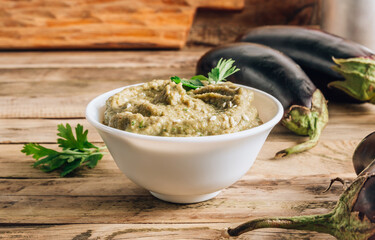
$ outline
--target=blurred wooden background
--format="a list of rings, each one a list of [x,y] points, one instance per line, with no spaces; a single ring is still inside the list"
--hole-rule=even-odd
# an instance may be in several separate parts
[[[66,1],[50,0],[30,0],[26,1],[2,0],[0,6],[0,49],[65,49],[88,48],[92,49],[165,48],[181,48],[186,45],[215,45],[233,40],[240,34],[249,28],[261,25],[277,24],[314,25],[319,23],[319,0],[289,0],[285,1],[273,0],[138,0],[70,0]]]
[[[250,28],[263,25],[319,25],[320,15],[320,0],[286,0],[282,1],[278,0],[245,0],[245,8],[241,11],[223,11],[203,9],[198,9],[188,39],[188,45],[216,45],[227,42],[233,41],[236,37]]]

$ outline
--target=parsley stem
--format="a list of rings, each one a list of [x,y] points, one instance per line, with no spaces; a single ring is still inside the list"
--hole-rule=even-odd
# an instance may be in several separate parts
[[[74,155],[85,155],[89,152],[88,151],[80,152],[74,150],[66,149],[62,151],[64,153]]]
[[[106,152],[101,152],[97,151],[99,152],[90,153],[90,155],[98,155],[109,154]]]

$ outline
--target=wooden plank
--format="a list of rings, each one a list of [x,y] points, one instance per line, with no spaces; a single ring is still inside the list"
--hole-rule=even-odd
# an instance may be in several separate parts
[[[76,196],[85,197],[90,196],[94,197],[101,196],[149,196],[149,192],[133,183],[116,169],[113,169],[114,174],[83,176],[79,176],[63,178],[53,178],[53,174],[49,179],[0,179],[0,190],[3,196]],[[273,174],[270,172],[260,172],[252,169],[247,174],[234,184],[223,191],[220,198],[228,198],[265,199],[276,199],[281,196],[285,198],[292,195],[294,200],[304,200],[308,201],[317,197],[328,198],[334,199],[343,189],[338,183],[329,193],[322,194],[323,190],[327,187],[330,181],[330,175],[344,178],[351,181],[355,176],[354,169],[351,173],[345,172],[332,174],[306,175],[293,176],[281,175],[277,172]],[[259,166],[254,168],[259,170]]]
[[[180,51],[152,51],[148,50],[140,51],[59,51],[40,51],[18,52],[0,52],[0,69],[17,69],[22,70],[26,68],[41,69],[50,68],[54,69],[59,68],[110,68],[155,68],[156,71],[159,68],[177,68],[177,69],[195,64],[198,59],[209,48],[205,47],[196,47],[192,48],[186,48]],[[27,78],[30,81],[41,81],[40,77],[36,79],[30,71],[29,73],[16,75],[14,80]],[[1,77],[5,73],[2,71]],[[47,77],[43,75],[42,77]]]
[[[54,143],[56,142],[57,126],[59,124],[64,124],[68,123],[74,127],[78,124],[82,125],[89,130],[89,140],[95,142],[102,142],[101,138],[94,128],[84,119],[0,119],[0,134],[1,138],[0,143],[13,143],[20,142],[24,143],[29,142],[47,142]]]
[[[244,4],[245,4],[244,0],[229,0],[231,1],[225,0],[188,0],[184,2],[188,4],[188,5],[195,6],[201,8],[206,8],[224,10],[240,10],[244,8]],[[166,1],[171,4],[176,4],[176,1],[171,0],[173,1]]]
[[[375,112],[375,105],[373,104],[368,103],[358,104],[346,104],[342,103],[328,102],[330,121],[333,117],[337,116],[341,118],[343,115],[343,117],[348,116],[357,117],[361,117],[365,115],[373,115]],[[370,119],[369,122],[370,123],[375,121]]]
[[[128,0],[97,1],[81,0],[68,1],[63,3],[55,0],[35,0],[19,3],[6,0],[2,2],[0,28],[1,26],[0,49],[64,48],[180,48],[184,46],[191,26],[196,8],[201,6],[206,8],[227,9],[241,9],[244,5],[244,0],[219,1],[207,0],[174,1],[152,0],[140,0],[136,1]]]
[[[89,140],[95,142],[102,142],[100,137],[92,126],[84,119],[0,119],[0,143],[14,143],[37,142],[52,143],[56,142],[57,125],[68,123],[75,127],[78,123],[89,129]],[[372,120],[371,116],[367,117],[350,118],[351,124],[348,124],[348,119],[344,118],[334,123],[334,119],[325,129],[321,137],[321,141],[328,140],[337,140],[338,138],[344,140],[354,140],[361,139],[370,133],[374,128],[375,122],[371,122]],[[294,134],[281,125],[277,125],[274,129],[268,140],[271,141],[286,142],[293,143],[303,141],[305,138]]]
[[[27,156],[23,153],[20,152],[24,145],[14,144],[9,145],[7,144],[0,144],[0,149],[5,152],[0,157],[0,179],[43,179],[60,178],[58,172],[45,173],[37,169],[32,167],[32,165],[35,161],[31,156]],[[82,168],[81,170],[75,172],[74,177],[106,177],[110,176],[123,179],[123,175],[117,167],[111,156],[109,154],[105,154],[103,158],[99,163],[97,167],[93,169]],[[43,146],[54,149],[58,150],[57,144],[43,144]],[[103,144],[96,144],[99,146],[103,146]]]
[[[122,239],[148,239],[150,238],[163,240],[164,239],[215,239],[213,240],[224,239],[222,236],[226,228],[230,226],[236,226],[237,223],[202,223],[198,224],[89,224],[57,225],[24,226],[14,227],[0,227],[0,234],[6,239],[14,240],[17,239],[72,239],[76,240],[81,239],[101,239],[105,240]],[[313,232],[298,231],[294,230],[270,229],[262,229],[247,233],[235,239],[240,240],[250,239],[265,240],[279,240],[288,239],[305,240],[306,238],[314,240],[330,240],[335,238],[327,234],[321,234]]]
[[[293,155],[283,159],[273,159],[275,152],[292,144],[288,142],[272,141],[267,141],[260,152],[253,166],[247,174],[256,176],[260,175],[266,178],[271,178],[275,177],[279,178],[301,176],[311,176],[325,174],[333,178],[340,174],[353,173],[353,169],[351,161],[352,155],[355,148],[361,139],[355,140],[340,140],[326,141],[322,142],[309,151],[301,154]],[[59,178],[58,172],[46,173],[31,167],[34,161],[31,156],[27,156],[20,152],[22,145],[18,144],[0,144],[0,152],[3,152],[0,156],[0,178],[6,179],[7,178],[33,178],[42,179]],[[75,173],[73,177],[108,177],[110,176],[123,179],[122,174],[118,169],[111,156],[107,153],[99,163],[97,167],[93,169],[88,169],[84,168]],[[42,144],[50,148],[57,149],[56,144]],[[296,170],[289,166],[302,166]]]
[[[69,57],[65,54],[50,54],[46,53],[36,54],[25,54],[29,57],[23,58],[23,54],[14,53],[0,56],[0,70],[0,85],[0,118],[72,118],[83,117],[86,104],[93,98],[101,93],[120,87],[141,82],[149,81],[153,79],[165,79],[175,74],[184,77],[190,76],[194,73],[195,64],[203,51],[169,52],[150,52],[118,54],[106,53],[98,55],[77,53]],[[13,64],[7,65],[7,61]],[[35,61],[34,65],[29,63]],[[28,68],[19,69],[27,66]]]
[[[329,180],[323,181],[322,175],[315,178],[300,178],[283,180],[273,179],[263,179],[256,181],[241,181],[224,190],[214,199],[200,203],[187,205],[173,204],[158,200],[144,191],[137,191],[130,194],[131,190],[125,190],[107,195],[96,193],[105,188],[114,183],[97,181],[97,186],[91,185],[91,192],[87,195],[75,194],[81,190],[74,191],[73,187],[79,184],[74,182],[72,186],[67,185],[62,194],[54,195],[39,194],[35,195],[0,195],[1,210],[0,223],[5,224],[55,224],[88,223],[185,223],[239,222],[251,218],[276,215],[286,216],[290,215],[326,213],[334,207],[339,195],[343,190],[341,186],[334,186],[333,191],[325,194],[321,193],[326,187]],[[48,193],[55,190],[46,190],[50,188],[55,188],[54,179],[43,186]],[[56,184],[58,189],[63,186]],[[71,190],[72,194],[65,194]]]
[[[333,208],[337,199],[325,198],[321,200],[302,201],[286,199],[271,200],[227,199],[218,197],[206,202],[190,205],[175,205],[161,201],[150,195],[146,196],[125,196],[93,197],[43,196],[0,196],[0,203],[2,207],[0,219],[0,223],[5,224],[42,224],[99,223],[186,223],[239,222],[251,218],[273,215],[280,216],[296,215],[302,212],[308,214],[315,214],[326,213]]]

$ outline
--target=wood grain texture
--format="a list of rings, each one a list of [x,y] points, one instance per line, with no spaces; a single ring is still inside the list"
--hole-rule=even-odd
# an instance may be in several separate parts
[[[322,193],[330,179],[339,176],[350,182],[355,176],[351,160],[353,151],[362,138],[375,129],[375,106],[370,104],[351,105],[329,103],[330,121],[323,133],[319,145],[307,152],[277,160],[273,159],[275,152],[305,139],[291,133],[282,126],[277,126],[271,133],[253,166],[239,181],[224,190],[215,198],[206,202],[188,205],[171,204],[157,200],[122,174],[109,154],[104,156],[95,169],[80,169],[69,178],[60,178],[58,172],[46,173],[31,167],[34,160],[20,152],[24,142],[37,142],[56,150],[56,125],[60,123],[82,124],[89,129],[89,139],[102,147],[103,142],[94,129],[83,119],[85,106],[90,99],[101,93],[122,86],[147,81],[153,78],[167,78],[173,74],[185,77],[194,75],[195,63],[208,48],[194,48],[181,51],[75,52],[14,52],[0,53],[0,153],[0,239],[198,239],[222,239],[223,229],[253,218],[278,215],[283,216],[325,213],[333,208],[342,190],[340,184],[335,184],[330,192]],[[327,235],[303,231],[264,229],[245,234],[237,239],[335,239]]]
[[[78,118],[80,119],[0,119],[0,126],[3,126],[0,130],[0,137],[1,135],[0,143],[14,143],[39,142],[52,143],[56,141],[57,124],[64,124],[68,123],[75,127],[79,123],[81,124],[90,131],[89,141],[98,142],[102,142],[100,137],[92,126],[84,119]],[[371,115],[366,118],[358,118],[358,122],[349,128],[347,123],[337,120],[337,124],[331,123],[325,128],[321,137],[322,140],[337,140],[344,139],[351,140],[360,139],[367,135],[374,127],[374,123],[371,121],[374,115]],[[269,137],[269,141],[287,142],[292,143],[305,140],[305,138],[291,133],[291,132],[279,124],[272,132],[272,133],[276,134]]]
[[[74,175],[74,178],[58,178],[35,179],[30,178],[18,179],[8,179],[4,178],[0,180],[1,186],[2,196],[68,196],[85,197],[89,196],[93,197],[120,196],[149,196],[150,194],[144,189],[133,183],[114,167],[111,174],[82,175],[78,173]],[[310,198],[312,202],[314,197],[318,196],[317,201],[324,199],[329,199],[334,200],[343,189],[340,184],[334,185],[331,191],[326,193],[322,193],[329,183],[330,178],[327,175],[293,176],[280,175],[277,171],[262,174],[252,170],[243,177],[239,181],[222,192],[219,198],[239,198],[259,200],[262,199],[272,199],[277,200],[278,196],[287,199],[289,194],[296,194],[293,200],[305,200]],[[338,173],[334,174],[350,181],[354,178],[355,174]],[[105,161],[100,164],[114,166],[114,162]],[[310,187],[305,184],[306,181],[311,182]],[[293,188],[289,187],[293,184]]]
[[[189,45],[215,45],[232,41],[240,34],[250,28],[262,25],[284,24],[299,25],[319,25],[320,17],[320,7],[319,0],[293,0],[285,1],[271,0],[267,1],[255,0],[219,0],[183,0],[179,1],[169,0],[152,1],[148,0],[136,1],[125,0],[99,1],[75,0],[62,3],[55,0],[36,0],[14,4],[12,0],[2,1],[0,9],[0,20],[1,28],[0,46],[7,49],[11,47],[22,48],[54,48],[58,47],[71,48],[153,48],[182,47],[187,40]],[[200,8],[196,14],[193,23],[193,16],[196,8]],[[150,7],[145,3],[149,1],[153,3]],[[245,8],[241,11],[222,11],[225,10],[237,10]],[[33,11],[33,7],[38,9]],[[207,10],[207,8],[217,10]]]
[[[85,197],[69,196],[0,196],[0,203],[2,207],[2,216],[0,216],[0,221],[3,225],[36,224],[77,224],[82,223],[86,224],[97,223],[111,224],[127,222],[132,223],[167,223],[171,224],[180,223],[207,223],[218,222],[230,224],[234,222],[238,222],[245,221],[250,218],[259,218],[265,216],[289,216],[301,214],[316,214],[327,213],[333,209],[336,203],[338,197],[324,197],[308,201],[304,200],[291,200],[290,196],[273,200],[265,199],[237,199],[222,193],[221,195],[209,201],[191,205],[176,205],[156,199],[152,195],[136,196],[127,195],[121,196],[97,196],[93,197],[89,196]],[[289,193],[299,194],[295,191]]]
[[[222,9],[242,9],[244,4],[243,0],[218,1],[210,0],[191,0],[183,1],[161,0],[113,0],[109,1],[73,0],[63,2],[55,0],[34,0],[21,2],[9,0],[5,0],[1,2],[0,13],[0,49],[60,48],[180,48],[184,46],[191,26],[196,8],[200,7]]]
[[[272,178],[268,180],[259,175],[247,175],[239,181],[221,192],[216,198],[206,202],[186,205],[166,203],[155,198],[148,193],[128,180],[124,181],[120,178],[84,178],[45,180],[29,180],[25,179],[13,180],[1,180],[1,184],[4,191],[0,197],[1,212],[0,223],[5,224],[41,224],[100,223],[118,223],[122,222],[143,223],[211,223],[215,222],[224,223],[238,222],[251,218],[274,215],[286,216],[291,215],[324,213],[333,209],[339,195],[343,190],[342,186],[336,184],[329,193],[322,193],[329,181],[328,177],[323,175],[307,177]],[[309,185],[304,184],[309,181]]]
[[[91,52],[51,53],[47,52],[37,53],[26,53],[20,57],[20,53],[0,53],[0,108],[0,117],[5,118],[72,118],[83,117],[85,107],[89,101],[99,94],[120,87],[132,84],[149,81],[153,79],[167,79],[173,74],[186,77],[194,73],[195,65],[199,57],[208,49],[204,49],[190,50],[179,52],[164,51],[160,52],[149,51],[141,52]],[[40,106],[35,109],[36,104]]]
[[[258,175],[264,178],[282,178],[304,176],[312,176],[324,174],[333,178],[337,175],[344,175],[353,171],[351,160],[352,153],[360,140],[344,141],[328,141],[326,140],[307,153],[291,156],[285,159],[272,159],[277,151],[292,144],[291,142],[271,141],[267,141],[260,152],[255,163],[248,173],[250,175]],[[34,161],[30,156],[26,156],[20,152],[22,148],[22,144],[0,144],[0,150],[2,153],[0,156],[0,179],[4,179],[8,178],[15,179],[42,179],[59,178],[58,172],[44,173],[37,169],[31,167]],[[123,178],[111,156],[106,154],[95,169],[90,169],[84,168],[74,173],[76,177],[106,177],[110,176]],[[43,145],[57,150],[56,144],[43,144]],[[302,166],[297,171],[289,166]],[[102,144],[97,145],[102,146]]]
[[[196,62],[209,48],[195,48],[182,51],[146,51],[138,52],[134,51],[120,52],[57,52],[0,53],[0,118],[83,118],[86,104],[97,95],[116,88],[132,84],[149,81],[153,79],[166,79],[173,75],[188,77],[194,75]],[[343,115],[349,122],[356,119],[345,116],[366,116],[369,123],[373,122],[371,118],[375,111],[375,106],[370,104],[339,104],[329,103],[330,115],[334,122],[336,115]]]
[[[101,68],[99,69],[108,68],[114,69],[117,68],[131,68],[150,67],[178,68],[191,65],[195,66],[197,60],[209,48],[205,47],[197,47],[193,48],[186,48],[181,51],[136,51],[132,50],[122,51],[44,51],[14,52],[0,52],[0,69],[46,69],[48,68],[52,70],[59,68],[63,69],[67,68],[80,69],[91,68],[89,69]]]
[[[206,224],[208,223],[201,223],[197,224],[109,224],[83,224],[51,225],[37,226],[33,225],[29,226],[11,227],[0,227],[0,233],[4,238],[12,240],[17,239],[62,239],[85,240],[95,239],[100,240],[131,239],[186,239],[200,239],[221,240],[228,239],[223,237],[223,233],[228,224],[216,223]],[[306,240],[307,234],[302,231],[271,229],[265,229],[247,233],[234,239],[242,240],[249,239],[274,240],[277,239],[285,239]],[[329,235],[316,233],[313,232],[308,235],[308,239],[317,240],[332,240],[336,238]],[[59,233],[58,237],[55,233]]]

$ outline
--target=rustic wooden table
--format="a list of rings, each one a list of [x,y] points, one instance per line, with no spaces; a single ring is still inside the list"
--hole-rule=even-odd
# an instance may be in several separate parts
[[[197,204],[183,205],[167,203],[154,198],[145,190],[132,183],[119,171],[110,155],[106,155],[94,170],[82,169],[72,177],[60,178],[57,173],[47,174],[31,167],[33,159],[20,153],[23,143],[32,142],[42,143],[49,147],[56,147],[56,127],[58,123],[82,124],[89,129],[89,140],[103,145],[97,132],[85,121],[84,112],[87,102],[97,95],[112,89],[157,78],[167,78],[172,75],[187,77],[193,75],[196,61],[207,50],[201,47],[179,51],[79,52],[0,52],[0,185],[0,239],[125,239],[144,238],[167,239],[219,239],[223,229],[252,218],[278,215],[283,216],[326,213],[333,208],[342,190],[341,186],[335,184],[332,190],[322,194],[330,179],[338,176],[350,180],[355,177],[351,161],[352,152],[361,139],[375,129],[375,106],[369,104],[353,105],[344,105],[329,103],[330,120],[317,147],[305,153],[278,160],[273,159],[274,153],[304,139],[292,134],[281,126],[277,126],[270,135],[251,170],[238,182],[224,190],[214,199]],[[262,229],[243,235],[239,239],[334,239],[327,235],[301,231],[270,229]]]

